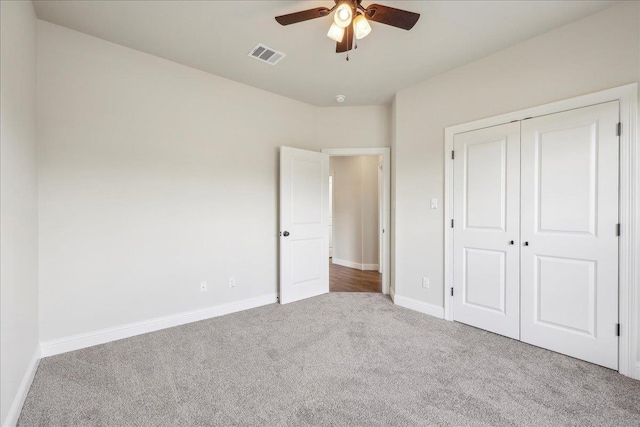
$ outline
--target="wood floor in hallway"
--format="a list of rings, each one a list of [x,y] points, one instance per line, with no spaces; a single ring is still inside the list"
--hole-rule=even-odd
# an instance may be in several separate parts
[[[376,271],[363,271],[356,269],[333,264],[330,259],[330,292],[382,292],[382,281],[381,274]]]

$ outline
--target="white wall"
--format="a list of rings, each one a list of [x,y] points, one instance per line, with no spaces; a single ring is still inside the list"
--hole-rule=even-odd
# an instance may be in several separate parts
[[[330,157],[330,168],[333,175],[333,234],[333,254],[334,262],[345,261],[352,264],[365,265],[377,265],[379,249],[378,222],[378,177],[377,172],[379,160],[379,156],[352,156],[348,157]]]
[[[317,108],[41,21],[38,25],[38,105],[40,164],[40,270],[42,337],[43,342],[277,292],[277,193],[278,147],[282,145],[315,150],[331,147],[368,147],[389,146],[390,122],[388,107]],[[353,118],[361,120],[365,133],[353,132]],[[209,292],[199,293],[199,282],[208,281]],[[230,276],[236,277],[236,288],[227,287]]]
[[[348,107],[349,106],[316,108],[316,117],[317,133],[319,144],[324,148],[370,148],[389,147],[391,142],[391,108],[387,105],[378,105],[376,106]]]
[[[639,83],[638,92],[638,98],[639,102],[638,109],[638,119],[637,121],[638,127],[636,157],[636,164],[640,165],[640,85]],[[640,326],[636,329],[638,333],[637,338],[637,347],[635,351],[636,374],[640,375]],[[635,295],[637,303],[635,314],[635,319],[632,318],[632,321],[635,321],[637,325],[640,325],[640,295]],[[640,283],[640,268],[636,265],[636,283]],[[638,56],[638,73],[637,80],[640,84],[640,53]],[[640,176],[636,176],[636,187],[640,192]],[[637,29],[637,36],[638,38],[637,43],[640,47],[640,23]],[[640,230],[640,217],[639,217],[635,226],[636,230]],[[636,253],[640,253],[640,240],[636,244]],[[639,12],[638,20],[640,21],[640,14]],[[640,210],[640,206],[638,206],[638,210]]]
[[[379,212],[380,208],[379,201],[379,194],[378,167],[382,159],[380,156],[361,156],[361,188],[362,200],[361,204],[362,220],[362,265],[377,266],[372,268],[377,268],[379,263],[379,249],[380,231]]]
[[[444,221],[442,208],[444,179],[443,172],[443,152],[445,127],[568,98],[638,81],[640,62],[638,35],[640,22],[638,1],[620,4],[480,60],[441,75],[398,93],[394,105],[395,127],[392,146],[395,199],[395,215],[393,225],[395,229],[395,293],[442,307],[444,292],[443,273],[443,257]],[[429,200],[436,196],[440,202],[437,210],[429,209]],[[431,278],[430,290],[421,287],[421,277]]]
[[[36,126],[36,18],[31,2],[17,2],[1,1],[0,6],[0,74],[1,78],[0,117],[0,266],[0,374],[1,382],[0,421],[4,426],[15,422],[25,396],[21,394],[29,384],[29,374],[39,356],[38,319],[38,248]]]

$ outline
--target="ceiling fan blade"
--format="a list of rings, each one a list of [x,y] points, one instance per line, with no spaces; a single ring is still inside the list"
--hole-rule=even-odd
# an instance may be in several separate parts
[[[352,49],[353,45],[353,39],[354,33],[353,29],[350,24],[345,30],[342,41],[341,42],[337,42],[336,47],[336,53],[340,53],[345,52]]]
[[[377,4],[372,4],[366,8],[366,17],[370,20],[403,29],[408,30],[412,29],[420,17],[420,14],[403,10]]]
[[[326,16],[330,13],[330,9],[323,7],[317,8],[303,11],[280,16],[275,18],[277,22],[284,26],[313,19],[322,17]]]

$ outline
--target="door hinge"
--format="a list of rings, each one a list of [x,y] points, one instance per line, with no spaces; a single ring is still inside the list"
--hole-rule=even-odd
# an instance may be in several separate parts
[[[617,132],[617,136],[621,136],[622,130],[622,126],[621,122],[618,122],[616,132]]]
[[[455,288],[451,287],[451,296],[454,296],[454,289]]]
[[[619,222],[616,226],[616,236],[618,236],[618,238],[621,234],[621,226]]]
[[[451,219],[451,228],[454,228],[454,219]]]
[[[455,157],[455,151],[451,151],[451,159],[453,160]]]
[[[617,323],[616,326],[616,336],[620,336],[620,323]]]

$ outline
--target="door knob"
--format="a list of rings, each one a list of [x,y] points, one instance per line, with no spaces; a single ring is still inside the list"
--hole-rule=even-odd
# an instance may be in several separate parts
[[[287,231],[284,231],[283,234],[286,238],[288,236],[291,234]]]
[[[509,245],[514,245],[514,240],[510,240],[512,241],[509,241]]]
[[[529,246],[529,242],[525,241],[524,244],[524,246]]]

